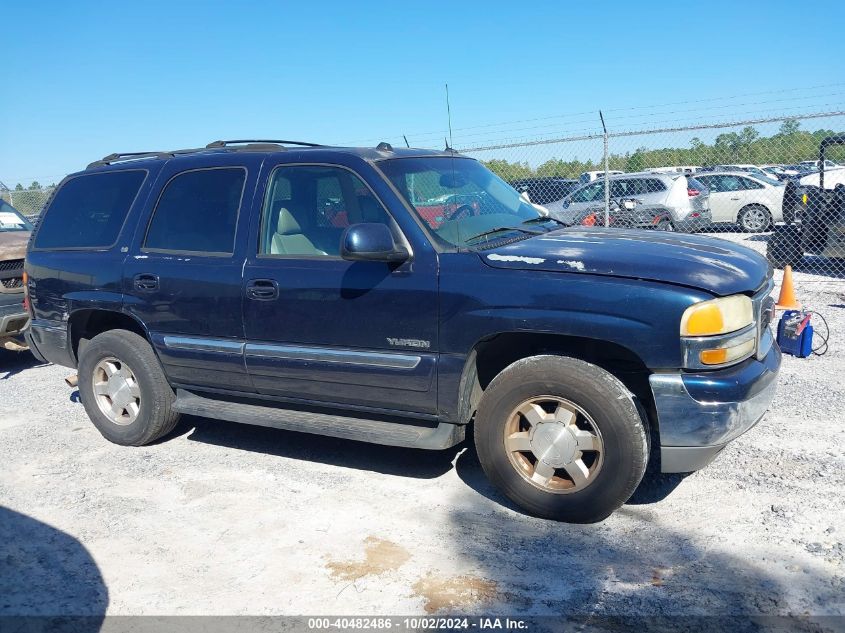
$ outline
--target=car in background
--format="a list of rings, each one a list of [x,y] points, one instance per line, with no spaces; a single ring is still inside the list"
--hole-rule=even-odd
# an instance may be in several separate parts
[[[526,193],[532,203],[544,206],[561,200],[567,195],[576,189],[579,185],[578,180],[553,177],[538,177],[513,180],[508,183],[519,193]]]
[[[643,170],[652,173],[674,173],[693,174],[701,168],[698,166],[685,165],[683,166],[671,166],[650,168]]]
[[[819,171],[819,160],[808,160],[806,161],[802,161],[798,163],[798,167],[806,170]],[[825,170],[830,169],[837,168],[842,166],[832,160],[826,159],[824,162]]]
[[[710,225],[709,193],[706,187],[695,178],[677,173],[642,173],[624,173],[611,176],[609,180],[611,198],[635,198],[645,205],[651,207],[664,208],[672,218],[672,228],[678,231],[693,232]],[[604,201],[604,180],[598,180],[581,187],[558,203],[546,206],[551,216],[568,225],[578,224],[587,210]]]
[[[578,179],[579,184],[586,184],[588,183],[604,177],[605,171],[603,170],[595,170],[591,171],[588,171],[581,174]],[[607,172],[610,176],[622,174],[625,172],[617,170],[608,170]]]
[[[769,178],[775,179],[781,181],[785,181],[791,176],[797,175],[799,172],[798,170],[788,169],[780,165],[761,165],[760,170],[764,172]]]
[[[745,232],[755,233],[769,230],[775,222],[783,221],[782,211],[785,187],[784,183],[768,178],[757,178],[746,171],[699,174],[697,178],[710,190],[710,207],[713,223],[735,223]]]
[[[717,165],[704,167],[699,171],[708,173],[717,172],[744,172],[759,178],[766,178],[773,179],[771,175],[767,173],[757,166],[750,164],[732,164],[728,165]]]
[[[29,316],[24,306],[24,282],[23,278],[24,260],[33,225],[13,207],[0,199],[0,348],[16,351],[26,350],[23,333],[29,322]]]

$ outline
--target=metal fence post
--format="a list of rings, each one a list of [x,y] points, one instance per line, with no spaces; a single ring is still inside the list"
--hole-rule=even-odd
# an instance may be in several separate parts
[[[609,227],[609,203],[610,199],[609,180],[609,168],[608,135],[603,115],[600,110],[599,113],[603,129],[603,149],[604,171],[604,226]]]

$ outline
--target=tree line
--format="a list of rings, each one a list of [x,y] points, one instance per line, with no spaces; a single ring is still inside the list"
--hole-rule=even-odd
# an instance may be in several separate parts
[[[754,127],[748,126],[739,131],[719,134],[711,145],[694,136],[686,148],[669,147],[658,149],[637,148],[634,152],[612,153],[608,156],[609,169],[630,172],[636,172],[651,168],[688,165],[702,166],[722,164],[747,163],[756,165],[767,164],[794,164],[804,160],[817,159],[819,144],[824,137],[834,134],[833,130],[800,131],[800,122],[794,119],[786,119],[777,133],[768,137],[762,137]],[[512,162],[502,159],[494,159],[482,162],[498,175],[506,180],[534,177],[550,177],[577,178],[582,172],[605,169],[603,160],[583,160],[573,159],[551,158],[534,169],[525,161]]]

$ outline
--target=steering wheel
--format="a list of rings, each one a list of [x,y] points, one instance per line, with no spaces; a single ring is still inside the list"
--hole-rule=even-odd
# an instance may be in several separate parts
[[[446,220],[449,221],[464,219],[478,214],[478,210],[468,203],[466,203],[456,207],[455,209],[446,215]]]

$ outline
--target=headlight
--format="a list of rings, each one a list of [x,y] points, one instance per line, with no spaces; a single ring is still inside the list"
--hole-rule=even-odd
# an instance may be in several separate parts
[[[681,320],[680,329],[681,336],[709,336],[728,333],[739,330],[754,322],[752,302],[750,298],[744,295],[735,295],[728,297],[700,302],[689,307],[684,313]]]
[[[685,368],[697,369],[721,367],[737,363],[752,355],[756,351],[757,339],[757,329],[754,319],[752,300],[743,294],[701,302],[689,307],[682,316],[680,328]]]

